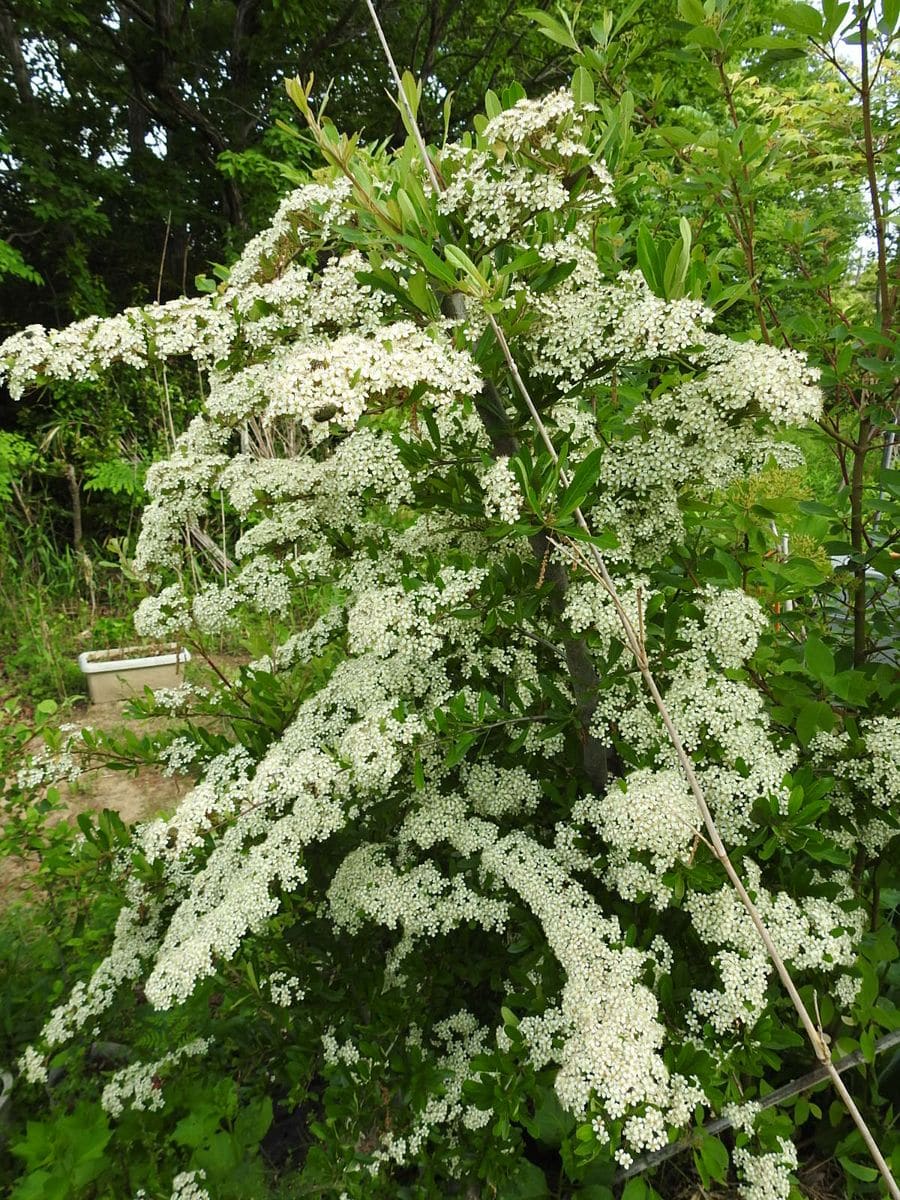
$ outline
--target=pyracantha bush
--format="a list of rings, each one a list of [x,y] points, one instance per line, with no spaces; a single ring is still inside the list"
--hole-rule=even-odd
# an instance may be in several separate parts
[[[304,680],[296,708],[210,759],[174,814],[142,825],[117,863],[126,895],[107,958],[57,1006],[19,1068],[32,1084],[45,1078],[50,1055],[113,1024],[135,993],[163,1012],[184,1006],[210,982],[240,996],[246,966],[260,1018],[253,1054],[276,1094],[319,1115],[303,1178],[333,1197],[475,1195],[541,1196],[548,1145],[572,1187],[600,1184],[709,1114],[755,1098],[793,1046],[801,1071],[808,1058],[760,941],[701,837],[697,809],[623,639],[609,594],[586,570],[574,509],[582,505],[645,646],[718,823],[784,958],[800,979],[849,1017],[861,977],[858,949],[869,920],[850,867],[857,838],[882,849],[894,834],[899,724],[889,717],[803,745],[783,723],[750,668],[774,616],[716,567],[702,513],[711,497],[772,462],[798,462],[784,429],[814,419],[821,404],[814,374],[797,353],[723,335],[700,297],[662,298],[620,260],[624,226],[603,154],[609,128],[579,89],[491,103],[472,134],[433,153],[442,188],[434,193],[413,139],[397,152],[361,147],[306,110],[327,162],[316,180],[291,192],[215,294],[84,321],[58,333],[29,328],[0,347],[11,390],[192,354],[208,380],[203,406],[169,457],[152,468],[136,563],[156,588],[135,616],[140,634],[162,640],[225,631],[244,607],[281,616],[316,596],[316,618],[244,673],[247,693],[262,695],[271,676]],[[213,1019],[143,1068],[132,1064],[103,1081],[108,1113],[165,1106],[167,1075],[200,1070],[218,1029]],[[745,1197],[787,1197],[795,1158],[787,1117],[756,1122],[751,1104],[735,1122]],[[225,505],[239,524],[227,577],[200,582],[184,566],[185,532]],[[568,489],[533,429],[488,322],[495,317],[573,480]]]

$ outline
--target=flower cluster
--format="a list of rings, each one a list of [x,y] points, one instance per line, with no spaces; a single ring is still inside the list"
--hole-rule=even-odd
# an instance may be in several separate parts
[[[650,895],[656,907],[664,908],[672,892],[661,878],[678,860],[687,858],[695,838],[698,821],[696,802],[680,773],[674,770],[654,771],[645,769],[632,773],[611,789],[599,804],[593,797],[586,797],[573,807],[572,817],[577,821],[589,821],[609,846],[610,852],[605,879],[624,899],[635,900],[645,894]]]
[[[482,476],[481,482],[485,495],[485,512],[490,517],[496,516],[501,522],[513,524],[518,520],[523,502],[523,497],[517,481],[509,467],[509,460],[507,456],[500,456]]]
[[[772,732],[762,696],[748,682],[724,674],[743,665],[755,650],[765,620],[758,602],[740,592],[706,587],[695,594],[696,617],[687,617],[679,626],[679,648],[672,651],[659,678],[663,681],[666,702],[687,750],[696,756],[698,777],[724,837],[741,838],[750,824],[754,802],[773,795],[786,804],[785,777],[795,764],[796,750],[779,746]],[[636,667],[630,668],[616,684],[601,691],[591,726],[598,738],[620,737],[644,764],[659,769],[678,769],[675,755],[655,707],[645,694]],[[590,581],[570,589],[565,613],[575,631],[590,630],[602,655],[608,655],[614,643],[625,640],[612,602],[603,586]],[[645,626],[647,607],[654,596],[644,576],[631,576],[615,581],[627,616],[635,630]]]
[[[722,980],[721,990],[696,990],[692,993],[693,1013],[689,1018],[695,1025],[708,1021],[718,1033],[724,1033],[737,1024],[752,1026],[764,1010],[771,964],[748,915],[729,886],[711,894],[693,892],[684,902],[698,936],[707,944],[725,947],[712,957]],[[839,902],[812,896],[798,901],[784,892],[773,894],[762,885],[760,868],[748,860],[745,866],[749,890],[759,913],[784,961],[797,968],[831,973],[856,961],[856,946],[865,929],[865,914],[860,908],[849,914]]]
[[[900,788],[900,717],[878,716],[860,722],[858,735],[855,739],[846,731],[818,732],[811,741],[810,749],[816,763],[831,773],[837,782],[834,794],[835,805],[846,819],[848,825],[842,832],[843,843],[850,849],[861,843],[870,854],[879,855],[900,832],[900,821],[895,810]]]
[[[170,1200],[210,1200],[210,1194],[203,1184],[206,1178],[206,1171],[201,1169],[178,1173],[173,1179]]]
[[[475,148],[465,145],[446,146],[440,159],[447,186],[438,199],[439,212],[461,216],[470,236],[492,245],[502,241],[525,241],[539,215],[559,213],[574,206],[583,214],[613,204],[612,182],[603,162],[594,158],[588,142],[588,128],[595,108],[587,105],[577,106],[570,91],[562,89],[538,100],[523,99],[490,119],[481,131]],[[571,186],[574,177],[579,179],[578,189]]]
[[[792,1142],[778,1138],[778,1150],[761,1154],[753,1154],[749,1149],[738,1147],[733,1156],[735,1165],[745,1179],[740,1188],[741,1200],[787,1200],[792,1189],[791,1172],[797,1168],[798,1161],[796,1148]]]
[[[209,1039],[197,1038],[173,1051],[169,1052],[154,1062],[133,1064],[114,1073],[104,1088],[101,1098],[102,1107],[114,1117],[120,1116],[127,1107],[137,1111],[158,1111],[165,1106],[164,1088],[165,1073],[185,1059],[204,1055],[210,1046]]]
[[[265,982],[274,1003],[280,1007],[288,1008],[303,1000],[306,993],[300,984],[298,976],[288,976],[286,972],[277,971],[270,974]]]

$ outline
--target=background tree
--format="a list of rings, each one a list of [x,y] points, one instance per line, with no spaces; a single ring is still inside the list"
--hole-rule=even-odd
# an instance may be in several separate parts
[[[362,3],[275,3],[270,0],[196,0],[143,4],[136,0],[55,3],[44,0],[5,0],[0,9],[0,111],[3,115],[0,233],[46,279],[46,289],[8,284],[0,309],[0,330],[35,321],[54,324],[91,312],[105,312],[160,292],[165,298],[189,290],[195,274],[229,257],[230,248],[259,226],[272,208],[282,177],[270,158],[287,158],[275,119],[289,116],[279,82],[288,74],[315,72],[323,88],[331,79],[330,108],[340,122],[374,141],[400,132],[398,113],[387,92],[388,76]],[[551,78],[566,51],[552,52],[511,0],[410,0],[382,4],[383,18],[400,55],[417,71],[435,102],[425,110],[438,123],[443,98],[452,91],[457,118],[464,121],[477,108],[485,90],[519,76],[527,80]]]

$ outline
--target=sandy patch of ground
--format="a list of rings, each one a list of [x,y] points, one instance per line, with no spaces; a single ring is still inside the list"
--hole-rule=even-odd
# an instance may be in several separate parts
[[[62,806],[48,816],[48,824],[67,821],[74,826],[79,813],[115,810],[126,824],[133,824],[173,809],[191,785],[188,777],[168,777],[155,767],[143,767],[135,774],[104,767],[87,771],[73,783],[57,785]],[[112,733],[129,727],[139,733],[148,731],[149,722],[130,721],[123,715],[124,703],[93,705],[70,718],[70,723]],[[24,895],[29,889],[29,876],[37,863],[31,858],[10,857],[0,858],[0,905]],[[39,742],[29,748],[37,750]],[[163,722],[156,722],[157,729]]]
[[[158,768],[144,765],[136,773],[102,767],[85,772],[74,784],[59,784],[62,808],[50,817],[51,822],[66,820],[73,824],[80,813],[113,810],[129,825],[172,811],[194,783],[189,776],[167,776]],[[164,729],[168,723],[165,719],[141,720],[129,719],[125,714],[125,701],[87,705],[64,717],[70,724],[109,733],[119,733],[129,728],[139,736]],[[11,858],[0,859],[0,906],[27,891],[29,870],[27,860]],[[231,678],[245,659],[217,655],[217,667]],[[202,665],[191,672],[195,682],[209,682],[212,673]],[[36,741],[29,749],[36,750],[40,744]]]
[[[192,784],[186,776],[165,776],[160,769],[148,766],[140,769],[137,773],[101,768],[85,773],[64,798],[65,816],[74,818],[81,812],[114,809],[126,824],[142,821],[174,807]],[[120,702],[91,705],[74,722],[103,732],[117,733],[128,727],[138,734],[158,731],[166,725],[164,721],[133,721],[124,716],[125,703]]]

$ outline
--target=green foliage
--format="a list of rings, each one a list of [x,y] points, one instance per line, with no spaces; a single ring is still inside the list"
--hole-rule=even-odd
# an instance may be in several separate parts
[[[893,417],[895,328],[873,293],[879,271],[853,277],[853,253],[863,221],[858,127],[835,67],[811,64],[807,36],[830,38],[841,26],[843,6],[794,4],[775,13],[681,0],[676,23],[656,33],[638,4],[600,18],[587,33],[563,14],[533,12],[541,36],[576,56],[575,96],[597,106],[605,156],[623,182],[623,213],[598,224],[598,253],[609,268],[638,266],[658,298],[703,297],[737,333],[802,347],[822,366],[829,403],[821,428],[796,437],[812,453],[807,468],[768,469],[714,497],[684,489],[684,539],[652,565],[653,593],[641,633],[652,662],[666,665],[684,650],[684,630],[701,619],[698,590],[730,588],[756,598],[771,618],[754,656],[723,678],[756,687],[779,742],[799,755],[780,793],[757,801],[752,831],[734,853],[741,866],[758,863],[782,893],[865,907],[867,925],[851,975],[860,982],[855,1002],[841,1007],[815,982],[802,987],[839,1055],[861,1051],[868,1067],[853,1073],[853,1093],[895,1160],[891,1064],[879,1068],[875,1043],[900,1020],[894,843],[847,842],[847,820],[896,822],[844,770],[866,757],[865,723],[898,709],[895,546],[900,506],[897,472],[879,464]],[[109,1119],[93,1098],[118,1065],[79,1044],[60,1051],[50,1064],[63,1073],[47,1093],[17,1089],[12,1154],[25,1166],[13,1196],[167,1195],[177,1170],[203,1171],[213,1196],[263,1195],[270,1184],[287,1194],[431,1199],[472,1189],[498,1200],[611,1200],[622,1121],[608,1120],[602,1145],[592,1124],[562,1109],[550,1069],[533,1065],[520,1024],[541,1015],[563,981],[533,913],[514,903],[506,934],[485,949],[486,934],[468,922],[405,961],[403,986],[376,986],[397,941],[381,926],[336,938],[320,897],[354,841],[352,828],[308,855],[309,888],[285,889],[277,908],[179,1009],[157,1012],[129,995],[113,1010],[128,1061],[153,1061],[198,1032],[216,1041],[208,1057],[158,1076],[165,1107]],[[34,1039],[42,990],[55,1000],[100,959],[122,891],[113,863],[126,863],[130,881],[161,888],[163,867],[137,850],[130,833],[112,813],[55,826],[59,792],[21,787],[13,770],[35,731],[8,707],[4,852],[35,860],[53,922],[3,916],[0,938],[11,950],[3,1013],[10,1060]],[[503,653],[504,630],[531,629],[553,649],[572,641],[548,606],[547,566],[515,551],[515,539],[548,535],[585,545],[574,511],[596,497],[607,447],[597,447],[561,480],[561,468],[539,447],[520,446],[510,463],[525,501],[517,522],[483,519],[475,451],[443,443],[434,418],[414,395],[367,419],[396,435],[405,464],[427,478],[414,502],[492,540],[490,580],[437,620],[463,622]],[[533,246],[494,246],[453,226],[429,199],[403,151],[380,193],[370,186],[384,159],[324,126],[323,149],[356,177],[369,207],[350,232],[370,257],[361,281],[383,289],[407,316],[432,318],[447,295],[465,291],[522,336],[529,320],[512,293],[517,278],[542,296],[564,281],[567,264],[548,264]],[[585,732],[554,667],[546,668],[527,697],[506,681],[458,691],[422,718],[446,776],[490,752],[540,773],[541,742],[563,738],[573,768],[568,776],[543,775],[536,827],[548,845],[584,784],[577,767]],[[289,726],[299,706],[350,660],[339,637],[306,664],[279,672],[245,669],[160,735],[83,736],[78,753],[130,770],[158,760],[177,738],[192,745],[194,774],[234,746],[258,762]],[[448,1086],[449,1075],[406,1032],[459,1007],[461,987],[481,1022],[502,1021],[503,1035],[473,1057],[461,1099],[488,1120],[458,1140],[436,1133],[397,1181],[367,1175],[373,1151]],[[701,840],[665,877],[671,909],[627,902],[603,882],[601,862],[582,875],[621,925],[624,946],[646,952],[664,933],[676,963],[655,973],[661,1019],[669,1023],[714,975],[691,938],[684,898],[712,894],[721,883],[718,864]],[[810,1055],[785,1000],[771,997],[751,1040],[733,1047],[724,1068],[702,1045],[714,1041],[711,1026],[666,1049],[666,1068],[701,1080],[714,1107],[756,1098],[809,1069]],[[845,1171],[844,1195],[873,1195],[876,1176],[845,1113],[817,1091],[761,1115],[752,1140],[763,1153],[792,1138]],[[608,440],[631,431],[640,396],[674,386],[678,367],[624,363],[620,378],[595,384],[593,418]],[[83,488],[134,503],[142,497],[141,470],[91,430],[68,440],[66,462],[85,444]],[[727,1183],[730,1151],[751,1144],[745,1132],[716,1137],[696,1124],[690,1156],[703,1190]],[[589,630],[584,640],[601,667],[600,691],[623,684],[623,645]],[[34,462],[30,440],[0,441],[8,499]],[[276,1004],[260,981],[303,968],[303,1013]],[[252,150],[218,159],[233,180],[277,176]],[[357,815],[387,844],[397,835],[389,795]],[[626,732],[613,727],[610,748],[622,772],[645,764]],[[450,879],[476,877],[475,856],[443,846],[440,861]],[[641,1177],[624,1185],[625,1200],[672,1194],[664,1167],[659,1193]],[[438,559],[400,579],[405,591],[441,581]],[[484,373],[503,374],[497,348],[485,337],[473,349]],[[413,806],[428,780],[417,748],[403,805]],[[517,90],[497,88],[475,129],[516,101]],[[211,809],[196,850],[198,863],[227,819]],[[309,625],[333,600],[327,586],[307,591]],[[358,1057],[323,1054],[323,1031],[353,1044]],[[845,739],[830,759],[813,757],[815,739],[834,734]],[[274,626],[254,629],[260,655],[285,637]],[[277,1163],[263,1152],[283,1125],[290,1149]],[[21,654],[32,657],[48,626],[43,610]],[[132,712],[157,719],[166,711],[147,695]],[[529,381],[545,410],[556,400],[538,377]],[[344,558],[369,552],[350,538],[333,548]],[[897,13],[885,4],[878,27],[888,39]],[[409,80],[404,91],[426,109],[428,92]],[[466,550],[452,546],[445,562],[465,570]],[[53,747],[50,707],[36,713]],[[604,529],[593,544],[614,549],[617,537]]]
[[[42,284],[43,280],[38,271],[30,267],[17,249],[4,240],[0,238],[0,280],[5,276],[10,276],[21,279],[34,284]]]
[[[85,491],[106,491],[118,496],[123,495],[132,500],[139,500],[144,496],[143,483],[144,471],[130,462],[118,458],[96,463],[89,466],[84,486]]]
[[[25,470],[33,464],[37,457],[37,450],[27,439],[13,432],[0,430],[0,500],[8,504],[13,500],[14,487],[20,480]]]
[[[82,1103],[71,1114],[59,1115],[51,1122],[27,1122],[25,1139],[11,1147],[13,1154],[24,1160],[28,1174],[11,1192],[12,1200],[61,1200],[87,1194],[88,1186],[94,1183],[106,1167],[104,1151],[111,1136],[107,1116],[99,1106]]]

